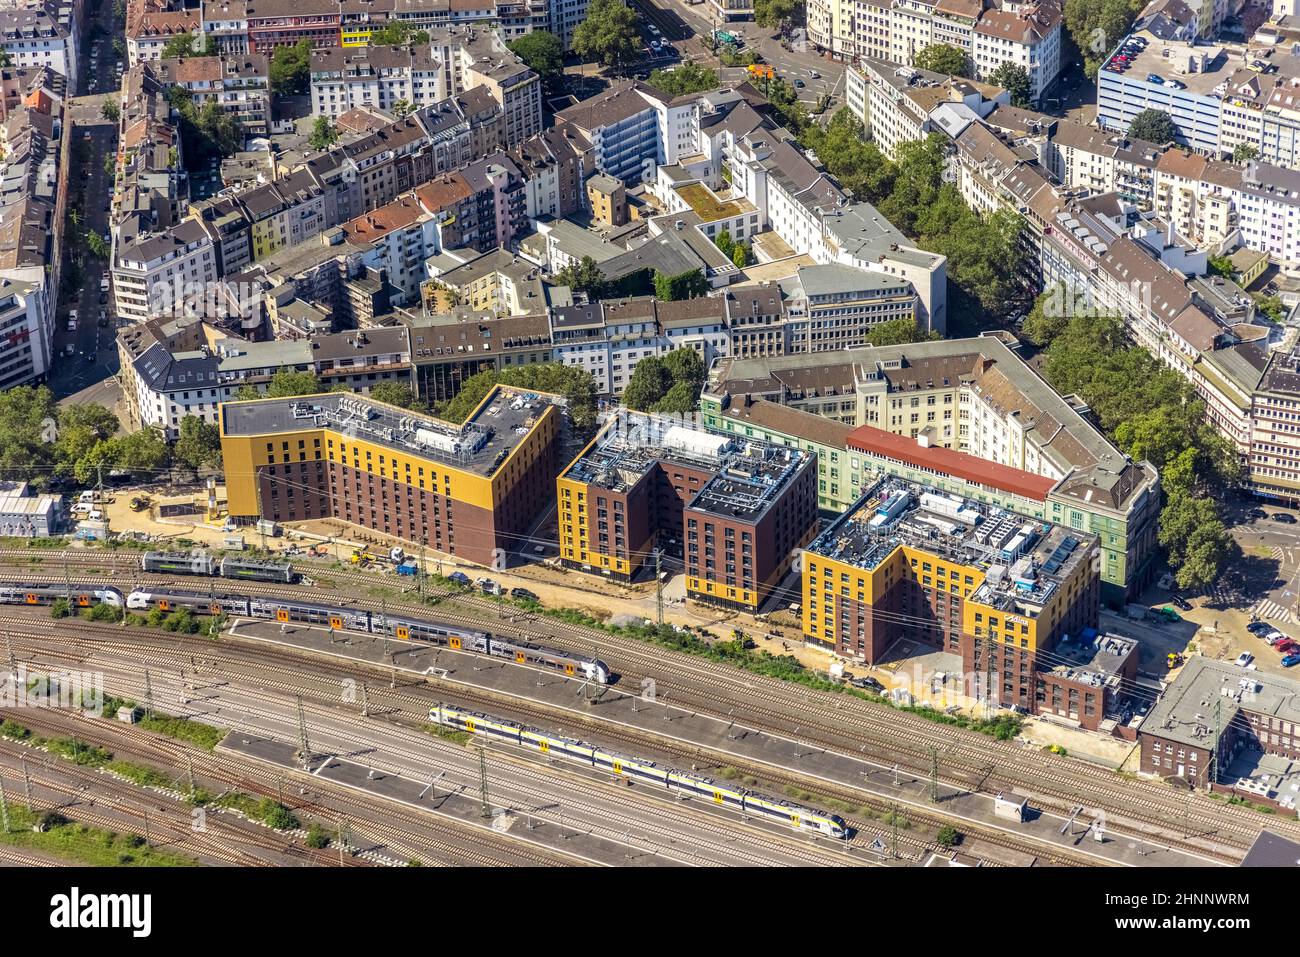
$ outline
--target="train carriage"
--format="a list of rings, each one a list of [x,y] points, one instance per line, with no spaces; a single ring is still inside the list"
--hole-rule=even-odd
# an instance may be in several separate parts
[[[220,562],[219,571],[222,578],[288,584],[296,581],[292,566],[290,563],[252,559],[226,557]]]
[[[506,658],[518,664],[537,664],[564,672],[567,676],[574,677],[578,676],[604,684],[609,682],[609,668],[598,659],[577,657],[560,651],[517,640],[508,640],[494,635],[491,644],[491,654],[496,657]]]
[[[0,585],[0,604],[50,605],[61,599],[66,599],[75,607],[92,607],[101,603],[122,608],[123,596],[118,590],[110,587],[88,587],[83,584],[47,584],[8,583]]]
[[[483,654],[490,654],[490,637],[484,633],[452,628],[398,616],[387,616],[371,614],[371,631],[376,634],[385,634],[400,640],[421,641],[441,647]]]
[[[371,613],[365,610],[340,608],[269,597],[256,596],[250,599],[249,612],[250,616],[284,623],[293,622],[329,627],[338,630],[371,631]]]
[[[610,771],[618,776],[661,784],[668,789],[703,798],[717,805],[731,807],[800,831],[814,831],[838,839],[848,838],[848,830],[842,818],[783,801],[737,790],[707,778],[669,769],[660,769],[652,762],[594,748],[584,742],[558,737],[483,714],[441,705],[429,711],[430,718],[439,725],[516,742],[540,753],[560,757]]]
[[[144,552],[141,560],[141,571],[152,573],[171,574],[214,575],[214,562],[209,554],[202,552],[187,553],[181,552]]]
[[[141,589],[130,593],[126,600],[127,608],[134,610],[147,610],[156,608],[168,612],[178,611],[183,609],[202,614],[221,614],[248,615],[248,599],[242,596],[173,589]]]

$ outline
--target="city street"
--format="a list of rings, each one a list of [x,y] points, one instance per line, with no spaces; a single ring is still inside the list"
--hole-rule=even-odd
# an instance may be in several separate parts
[[[102,30],[87,47],[95,52],[93,71],[90,52],[82,65],[83,87],[97,91],[70,100],[70,123],[74,144],[70,157],[68,209],[76,215],[77,226],[67,225],[81,237],[83,282],[77,297],[61,297],[54,332],[54,363],[49,383],[56,396],[62,399],[114,376],[118,367],[111,303],[101,303],[100,280],[109,267],[106,260],[90,255],[84,244],[84,234],[108,235],[112,180],[105,168],[105,158],[116,151],[117,127],[101,114],[105,96],[117,90],[116,57],[112,44],[115,29],[112,3],[102,0],[94,18]],[[76,309],[78,316],[75,331],[69,328],[69,309]]]
[[[830,93],[838,97],[830,109],[842,103],[844,65],[824,58],[811,51],[785,50],[775,32],[750,22],[721,25],[711,18],[709,12],[712,8],[705,4],[688,4],[683,0],[631,0],[648,23],[653,23],[675,46],[682,60],[718,69],[720,79],[728,83],[740,82],[747,77],[745,68],[721,67],[710,45],[711,34],[716,29],[724,29],[742,39],[745,50],[751,50],[760,55],[763,62],[775,67],[779,76],[793,84],[797,79],[805,85],[797,90],[800,101],[810,109],[822,94]]]

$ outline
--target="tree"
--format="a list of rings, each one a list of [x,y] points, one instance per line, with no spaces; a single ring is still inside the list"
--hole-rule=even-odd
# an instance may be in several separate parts
[[[1031,84],[1029,74],[1023,66],[1007,61],[992,71],[988,78],[988,82],[1004,89],[1010,94],[1011,105],[1022,108],[1029,108],[1030,102]]]
[[[197,34],[191,32],[173,36],[168,39],[164,45],[160,54],[162,59],[198,56],[216,56],[218,52],[215,41],[212,37],[205,37],[201,42]]]
[[[1115,48],[1120,39],[1127,34],[1140,10],[1146,5],[1146,0],[1065,0],[1064,17],[1066,30],[1083,57],[1085,73],[1089,80],[1094,80],[1102,64]]]
[[[194,121],[195,127],[202,138],[207,152],[214,152],[224,157],[233,155],[243,147],[243,131],[234,115],[225,111],[215,100],[207,100],[198,111]]]
[[[160,431],[152,426],[147,426],[139,430],[111,439],[106,443],[109,447],[109,458],[113,467],[127,470],[139,474],[153,473],[165,467],[169,458],[169,449]]]
[[[1161,146],[1177,140],[1178,131],[1169,114],[1160,110],[1149,108],[1139,112],[1131,122],[1128,131],[1128,137],[1145,140]]]
[[[499,370],[488,370],[473,376],[465,381],[457,395],[439,406],[438,415],[445,420],[457,424],[465,421],[473,410],[482,402],[493,386],[499,384],[560,395],[565,398],[571,423],[580,437],[589,436],[595,429],[597,418],[596,386],[593,377],[582,368],[558,363],[538,363]]]
[[[742,269],[746,267],[750,262],[751,250],[749,245],[740,243],[734,245],[731,256],[732,261],[735,266]]]
[[[836,112],[824,130],[815,124],[810,124],[802,138],[805,145],[814,152],[842,187],[858,199],[878,204],[891,191],[897,171],[896,165],[886,158],[875,143],[869,141],[863,123],[845,106]]]
[[[950,848],[957,845],[961,839],[960,833],[951,825],[944,825],[937,833],[936,838],[936,842],[942,846]]]
[[[1258,148],[1248,143],[1239,143],[1234,148],[1232,154],[1232,161],[1238,163],[1243,163],[1257,158],[1259,154]]]
[[[577,263],[573,263],[561,269],[555,276],[555,284],[567,286],[576,294],[583,293],[592,301],[600,299],[606,286],[604,274],[591,256],[585,256]]]
[[[543,81],[551,81],[562,75],[564,50],[562,41],[554,34],[545,30],[536,30],[520,37],[508,44],[509,49],[517,55],[526,65],[537,73]]]
[[[402,119],[414,111],[415,107],[411,102],[405,99],[399,99],[393,103],[391,110],[392,114],[398,119]]]
[[[316,375],[311,372],[281,369],[273,375],[265,395],[269,398],[282,398],[316,394],[323,391]]]
[[[386,23],[381,29],[370,32],[369,44],[373,46],[400,46],[408,43],[421,44],[426,44],[430,42],[430,37],[427,31],[417,31],[411,26],[401,21],[393,20]]]
[[[585,59],[597,59],[607,66],[617,66],[635,57],[639,46],[639,34],[637,16],[622,0],[592,0],[588,8],[587,18],[575,29],[571,45],[574,52]]]
[[[716,71],[693,63],[686,63],[671,69],[656,69],[651,72],[647,80],[647,84],[671,96],[680,96],[714,89],[718,87],[719,81]]]
[[[784,20],[792,19],[799,5],[798,0],[754,0],[754,19],[759,26],[771,29],[779,28]]]
[[[117,102],[107,96],[103,101],[101,108],[101,113],[103,117],[116,124],[120,121],[120,108]]]
[[[1287,309],[1279,296],[1256,293],[1251,295],[1255,301],[1257,314],[1271,322],[1280,323],[1286,317]]]
[[[173,445],[172,454],[176,462],[195,471],[207,467],[220,467],[222,458],[219,427],[214,424],[209,423],[196,416],[187,415],[180,420],[178,437]]]
[[[708,290],[708,281],[700,269],[696,268],[670,277],[655,270],[653,279],[656,297],[661,301],[674,301],[692,298],[706,294]]]
[[[54,471],[61,476],[75,476],[77,462],[90,453],[97,443],[111,439],[121,426],[116,415],[104,406],[91,403],[78,403],[61,406],[57,412],[57,439],[54,444]]]
[[[1208,257],[1208,267],[1211,272],[1225,279],[1232,279],[1234,272],[1233,266],[1230,258],[1223,256],[1216,256],[1212,255]]]
[[[47,387],[18,386],[0,391],[0,473],[5,479],[18,481],[44,479],[55,458],[57,436],[51,433],[51,424],[57,424],[58,411],[52,394]]]
[[[912,343],[941,338],[937,333],[930,333],[920,327],[913,319],[899,318],[874,325],[869,331],[867,338],[872,346],[885,346]]]
[[[1023,335],[1032,342],[1041,347],[1046,347],[1066,328],[1069,318],[1067,311],[1062,307],[1066,288],[1061,284],[1054,284],[1036,298],[1034,305],[1025,320],[1022,330]]]
[[[732,238],[729,229],[723,228],[713,242],[723,254],[729,258],[733,255],[736,244]]]
[[[308,142],[313,149],[324,151],[330,148],[339,136],[337,129],[328,117],[321,115],[315,121]]]
[[[369,389],[369,397],[377,401],[408,409],[416,409],[419,405],[410,386],[401,382],[390,381],[378,383]]]
[[[86,232],[85,237],[87,248],[92,256],[99,258],[107,259],[109,254],[109,246],[99,234],[92,230]]]
[[[647,356],[638,361],[622,394],[623,405],[630,409],[641,411],[649,411],[668,391],[672,386],[672,379],[660,358],[653,356]]]
[[[918,68],[944,74],[964,77],[969,76],[968,56],[964,50],[951,45],[939,43],[927,46],[914,57],[914,65]]]
[[[294,45],[277,47],[272,56],[269,71],[271,90],[276,95],[281,96],[306,94],[309,90],[310,82],[310,62],[313,42],[309,39],[304,39]]]

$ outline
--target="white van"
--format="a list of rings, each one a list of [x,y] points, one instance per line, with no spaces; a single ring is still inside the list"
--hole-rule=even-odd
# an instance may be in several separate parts
[[[95,501],[95,496],[96,494],[94,490],[87,490],[80,493],[78,500],[80,503],[93,504]]]

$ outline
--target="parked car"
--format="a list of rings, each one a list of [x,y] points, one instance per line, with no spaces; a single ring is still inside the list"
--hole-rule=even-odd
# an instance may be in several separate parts
[[[800,89],[805,88],[806,85],[802,79],[797,79],[797,77],[794,81],[795,88]]]
[[[470,578],[462,572],[454,571],[447,576],[448,579],[464,587],[470,587],[472,583]]]
[[[1281,664],[1285,667],[1292,667],[1300,663],[1300,654],[1292,654],[1285,657],[1281,660]]]
[[[1169,86],[1176,90],[1184,90],[1187,86],[1179,80],[1170,79],[1165,81],[1165,85]]]
[[[527,589],[520,587],[515,587],[510,590],[510,597],[515,599],[536,602],[541,602],[536,594]]]
[[[1300,644],[1289,638],[1284,638],[1277,641],[1274,646],[1277,651],[1282,654],[1291,654],[1300,652]]]
[[[1268,513],[1264,510],[1260,508],[1252,508],[1247,513],[1247,517],[1253,520],[1260,520],[1268,518]]]
[[[1273,513],[1270,518],[1275,522],[1286,524],[1296,524],[1298,519],[1288,513]]]
[[[1193,606],[1182,597],[1176,594],[1171,595],[1171,601],[1175,606],[1184,611],[1191,611]]]
[[[500,595],[502,592],[502,588],[499,584],[492,580],[484,577],[476,580],[476,584],[484,593],[492,595]]]
[[[1165,81],[1159,74],[1149,73],[1146,77],[1147,82],[1155,84],[1163,85]]]
[[[1247,630],[1253,634],[1260,635],[1265,635],[1274,630],[1272,626],[1263,621],[1252,621],[1247,626]]]
[[[1247,652],[1243,652],[1235,659],[1234,663],[1236,666],[1244,668],[1254,660],[1254,656]]]
[[[869,676],[864,676],[851,679],[849,683],[854,687],[881,692],[885,690],[883,684],[877,680]]]

